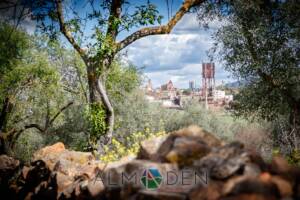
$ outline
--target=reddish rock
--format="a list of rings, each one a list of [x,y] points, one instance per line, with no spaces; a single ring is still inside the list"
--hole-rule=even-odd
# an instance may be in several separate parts
[[[20,163],[19,161],[13,158],[6,155],[0,155],[0,184],[5,183],[14,173],[17,169],[19,167]]]
[[[256,194],[263,197],[268,197],[271,199],[276,199],[280,198],[280,194],[279,190],[276,185],[270,180],[272,179],[267,179],[263,181],[259,179],[256,179],[251,177],[241,176],[242,177],[233,178],[228,180],[228,181],[224,187],[224,196],[231,197],[233,197],[238,196],[242,194]]]
[[[41,149],[34,153],[33,161],[34,160],[38,160],[42,159],[46,157],[50,154],[58,154],[64,151],[65,151],[65,147],[63,143],[59,142],[57,143],[56,143],[50,146],[47,146]]]
[[[10,181],[4,181],[6,185],[0,189],[3,197],[3,188],[8,192],[4,194],[10,199],[133,199],[159,199],[224,200],[255,200],[300,199],[300,168],[290,166],[283,158],[275,157],[271,164],[267,163],[257,154],[245,149],[242,143],[236,142],[225,144],[209,133],[195,126],[173,132],[164,138],[157,138],[142,142],[141,150],[137,158],[127,157],[119,161],[106,164],[96,161],[93,154],[66,150],[61,142],[35,152],[34,161],[29,166],[23,167],[22,171],[18,171],[19,162],[6,156],[0,156],[0,164],[1,180],[11,169],[15,178]],[[161,175],[162,181],[155,190],[149,190],[142,184],[141,179],[144,171],[151,168],[157,169]],[[208,182],[183,184],[183,172],[192,171],[207,172]],[[184,175],[185,180],[194,180],[196,174],[190,173]],[[177,180],[171,184],[167,181]]]
[[[287,198],[292,197],[293,189],[291,183],[290,183],[286,180],[282,178],[279,176],[272,176],[271,179],[272,182],[276,185],[279,190],[281,198]]]
[[[225,197],[218,199],[221,200],[278,200],[278,199],[272,196],[266,196],[259,194],[240,194],[230,197]]]
[[[291,169],[291,167],[285,159],[281,157],[277,156],[275,156],[272,160],[272,162],[270,166],[270,170],[272,173],[279,174],[283,174],[288,173]]]
[[[219,181],[213,181],[215,182],[210,182],[208,186],[201,186],[201,185],[194,188],[193,188],[189,194],[189,199],[192,200],[218,200],[222,195],[222,190],[224,183],[223,183]]]
[[[9,183],[10,179],[14,176],[15,173],[17,173],[20,166],[20,162],[17,160],[13,158],[6,155],[0,155],[0,194],[3,198],[4,197],[9,195],[9,190],[10,186]],[[11,184],[13,184],[15,188],[17,188],[14,183]]]
[[[95,199],[100,197],[104,191],[105,189],[105,187],[102,181],[98,179],[93,179],[88,182],[87,189],[91,198],[95,198]]]
[[[58,192],[59,194],[63,192],[66,188],[70,186],[73,182],[74,181],[72,177],[66,175],[59,172],[56,172],[56,180],[58,187]]]
[[[144,200],[148,199],[159,200],[186,200],[186,196],[182,194],[176,193],[172,193],[156,191],[146,190],[139,190],[135,198],[137,200]]]

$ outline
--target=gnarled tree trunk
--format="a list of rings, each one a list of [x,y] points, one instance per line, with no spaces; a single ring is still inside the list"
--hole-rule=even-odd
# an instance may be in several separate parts
[[[88,80],[89,90],[89,99],[91,104],[101,104],[102,106],[105,110],[105,120],[107,127],[105,134],[105,144],[110,143],[113,134],[114,122],[114,110],[107,93],[104,81],[99,77],[96,72],[96,68],[91,65],[87,65]]]
[[[7,153],[6,146],[6,141],[4,137],[4,133],[8,130],[5,129],[8,127],[6,127],[9,115],[11,113],[13,106],[14,105],[10,102],[10,98],[8,97],[7,96],[4,100],[0,114],[0,154],[4,154]]]
[[[290,115],[290,123],[289,121],[291,128],[290,126],[290,130],[293,134],[292,135],[293,138],[289,138],[293,141],[293,143],[295,149],[299,149],[300,130],[300,102],[299,102],[293,106],[291,106],[292,108]]]
[[[106,131],[107,142],[109,142],[112,136],[113,131],[114,119],[114,111],[110,101],[107,94],[105,87],[105,83],[96,72],[96,69],[100,69],[103,71],[109,69],[111,63],[114,58],[115,54],[119,52],[127,46],[137,40],[147,36],[154,35],[169,34],[174,27],[177,23],[191,8],[204,2],[204,0],[185,0],[175,15],[171,18],[167,24],[158,26],[148,27],[142,28],[136,31],[121,41],[117,42],[116,39],[119,32],[118,31],[119,26],[115,24],[115,19],[120,19],[123,1],[117,0],[112,0],[110,6],[110,11],[108,21],[106,34],[106,38],[111,42],[111,46],[114,51],[107,55],[103,55],[103,58],[90,57],[86,51],[77,43],[71,32],[65,22],[63,13],[63,9],[62,0],[53,0],[56,7],[56,12],[61,33],[63,33],[66,38],[69,42],[79,54],[82,58],[86,65],[87,69],[89,89],[89,97],[90,103],[102,103],[101,105],[103,106],[106,112],[106,122],[108,127]],[[97,67],[93,64],[91,64],[91,60],[95,60],[95,58],[98,59],[97,62],[102,64]]]

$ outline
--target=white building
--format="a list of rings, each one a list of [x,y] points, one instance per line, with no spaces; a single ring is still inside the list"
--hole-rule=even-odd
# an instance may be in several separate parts
[[[233,95],[226,95],[225,98],[226,101],[229,102],[233,101]]]
[[[225,92],[226,91],[220,90],[213,90],[213,100],[215,101],[223,99],[225,99],[225,95],[226,97]]]

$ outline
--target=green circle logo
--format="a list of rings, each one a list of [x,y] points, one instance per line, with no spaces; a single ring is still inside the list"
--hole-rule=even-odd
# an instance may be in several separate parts
[[[141,178],[141,182],[146,189],[157,189],[160,185],[162,181],[162,177],[158,169],[154,168],[149,168],[144,171],[142,176]]]

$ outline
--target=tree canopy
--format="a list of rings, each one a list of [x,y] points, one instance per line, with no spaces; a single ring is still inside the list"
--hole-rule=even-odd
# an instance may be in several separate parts
[[[279,115],[288,114],[295,120],[299,120],[299,111],[300,69],[299,65],[300,53],[300,42],[299,38],[300,32],[299,23],[300,9],[298,1],[253,1],[249,2],[241,1],[222,1],[221,3],[209,2],[205,13],[211,16],[218,16],[223,18],[224,25],[218,30],[215,36],[216,42],[214,49],[217,57],[224,62],[225,68],[238,78],[245,81],[248,85],[237,95],[237,114],[251,115],[255,113],[270,120]]]

